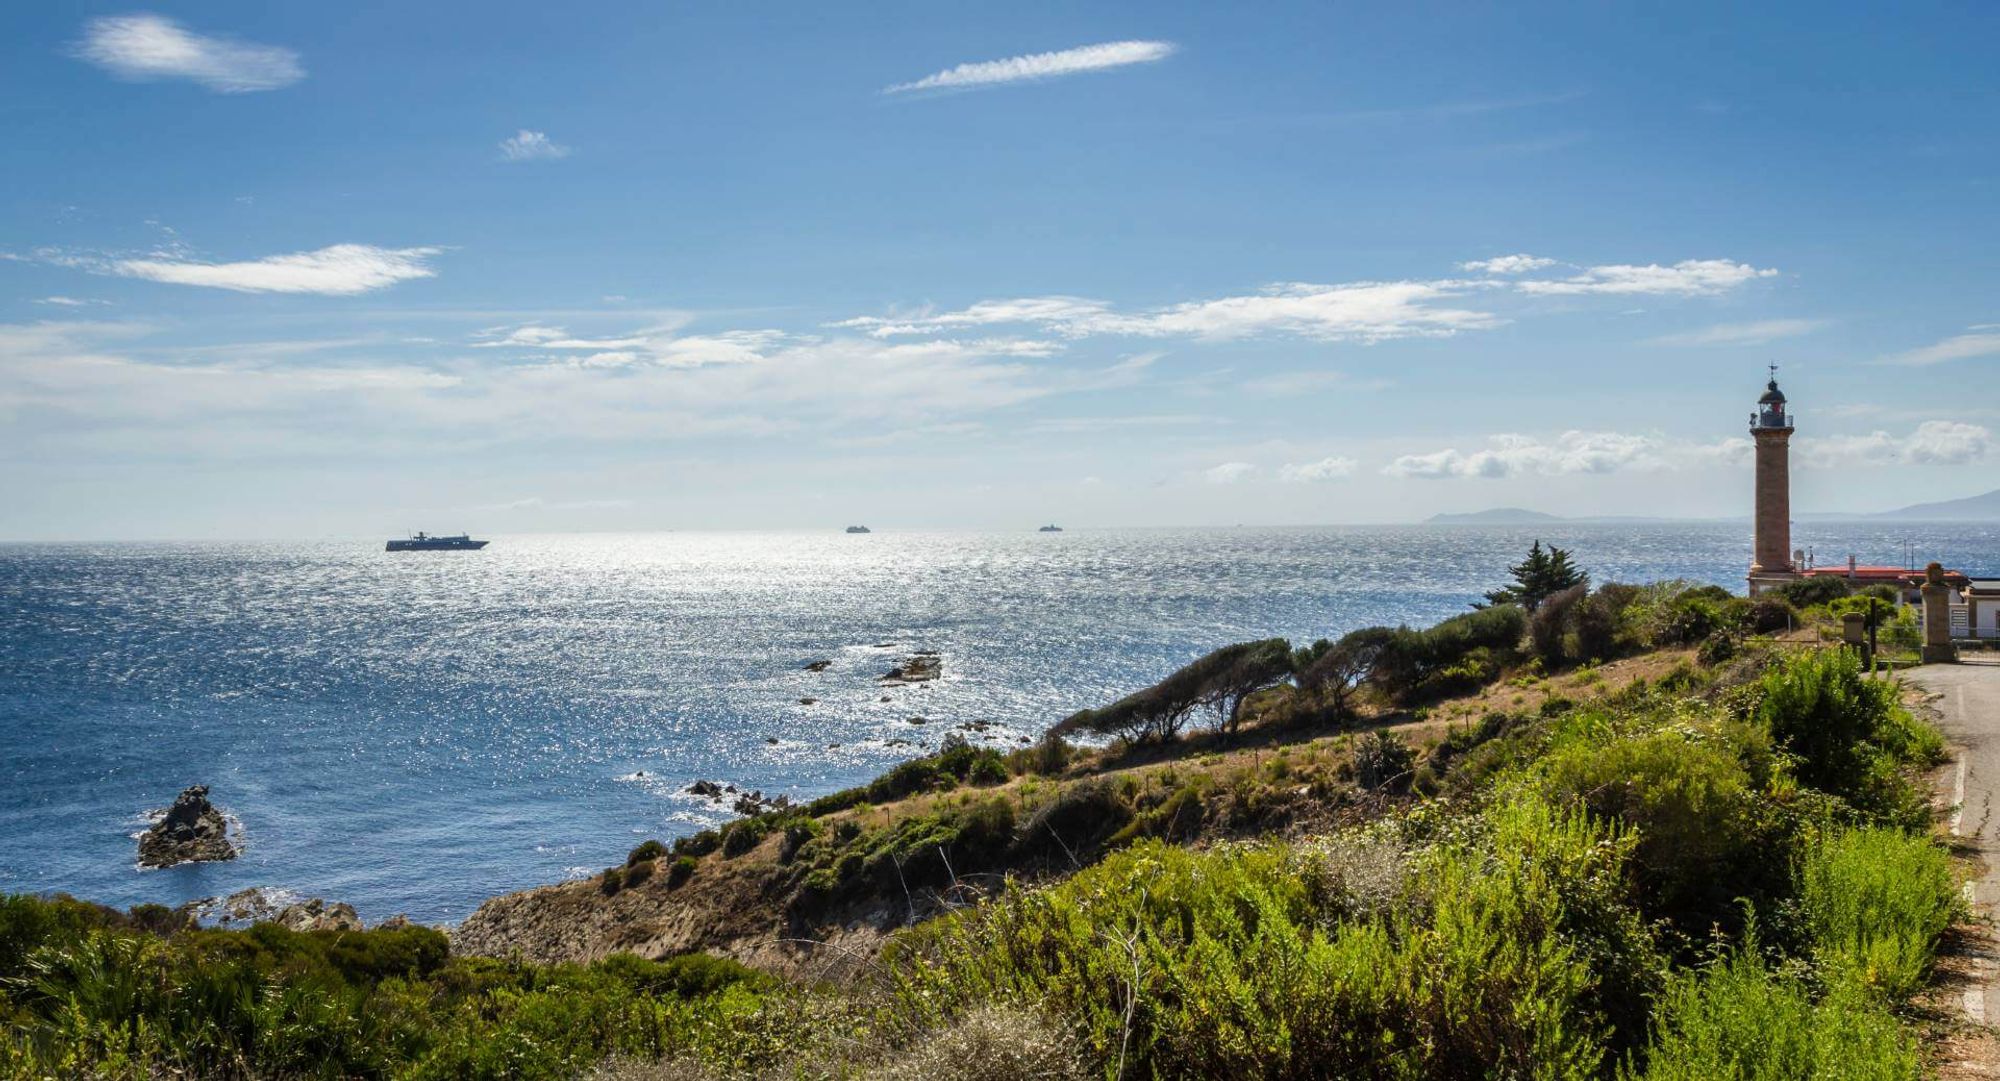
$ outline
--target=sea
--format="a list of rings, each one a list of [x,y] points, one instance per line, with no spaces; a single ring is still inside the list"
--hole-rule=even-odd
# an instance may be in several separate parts
[[[667,839],[727,820],[730,809],[685,791],[697,779],[802,800],[860,782],[954,734],[1014,747],[1075,710],[1116,699],[1220,644],[1279,635],[1303,642],[1372,624],[1424,625],[1466,609],[1539,539],[1566,547],[1597,582],[1682,578],[1740,589],[1750,547],[1747,523],[1552,524],[1524,527],[1459,526],[940,532],[800,532],[499,536],[482,552],[385,553],[378,541],[0,545],[0,892],[65,892],[111,905],[180,904],[251,888],[350,903],[371,923],[399,914],[427,923],[455,923],[494,894],[596,873],[649,836]],[[1930,561],[2000,576],[2000,525],[1801,523],[1794,540],[1825,563]],[[200,783],[230,818],[243,846],[238,860],[149,871],[136,866],[136,837],[184,786]],[[944,675],[932,684],[886,685],[879,677],[921,649],[940,653]]]

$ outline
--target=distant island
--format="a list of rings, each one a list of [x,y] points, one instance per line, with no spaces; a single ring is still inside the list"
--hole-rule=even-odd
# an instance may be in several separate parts
[[[2000,488],[1983,494],[1959,499],[1914,504],[1890,511],[1794,511],[1794,520],[1819,522],[1896,520],[1918,522],[2000,522]],[[1438,513],[1424,520],[1422,524],[1443,525],[1512,525],[1667,522],[1678,521],[1724,521],[1738,518],[1677,518],[1630,516],[1562,516],[1516,507],[1502,507],[1467,513]]]
[[[1444,513],[1436,514],[1425,520],[1425,524],[1445,524],[1456,525],[1483,524],[1487,525],[1532,524],[1563,521],[1559,516],[1520,508],[1506,507],[1467,513]]]
[[[1980,495],[1959,499],[1915,504],[1891,511],[1871,515],[1867,517],[1933,521],[2000,521],[2000,488]]]
[[[1666,518],[1635,516],[1600,516],[1568,517],[1519,508],[1495,508],[1471,513],[1441,513],[1424,520],[1424,524],[1447,525],[1530,525],[1554,523],[1639,523],[1672,521]]]

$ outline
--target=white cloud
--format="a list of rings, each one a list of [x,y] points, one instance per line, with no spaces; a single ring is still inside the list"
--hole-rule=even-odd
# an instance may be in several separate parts
[[[2000,355],[2000,329],[1989,325],[1971,327],[1969,331],[1930,345],[1886,358],[1885,363],[1909,366],[1926,366],[1957,360]]]
[[[1934,420],[1921,423],[1909,435],[1898,437],[1880,429],[1863,435],[1802,438],[1796,442],[1800,458],[1805,464],[1825,468],[1901,465],[1964,465],[1984,460],[1992,446],[1991,430],[1979,425],[1952,421]]]
[[[1669,346],[1701,347],[1708,346],[1752,346],[1809,334],[1827,325],[1827,321],[1815,319],[1775,319],[1744,323],[1722,324],[1697,330],[1668,335],[1653,339],[1650,344]]]
[[[1358,465],[1353,459],[1339,456],[1331,456],[1318,461],[1283,465],[1279,471],[1279,480],[1289,483],[1319,483],[1347,477],[1353,474]]]
[[[234,93],[273,90],[294,84],[306,76],[298,53],[291,49],[199,35],[160,15],[142,14],[95,18],[86,25],[84,40],[76,47],[76,55],[125,79],[144,81],[169,78],[189,79],[217,92]]]
[[[1464,331],[1491,328],[1505,322],[1494,314],[1439,303],[1467,292],[1468,283],[1407,281],[1324,285],[1280,282],[1256,294],[1189,302],[1138,312],[1117,312],[1106,302],[1068,296],[1051,296],[982,301],[963,310],[934,314],[850,319],[836,326],[865,329],[879,337],[925,334],[960,326],[1017,323],[1034,325],[1071,338],[1101,335],[1230,339],[1277,332],[1324,341],[1349,340],[1371,342],[1410,337],[1448,337]]]
[[[1571,430],[1548,442],[1517,434],[1502,434],[1489,437],[1489,447],[1467,452],[1452,448],[1426,454],[1401,455],[1381,471],[1390,476],[1426,479],[1463,478],[1499,479],[1528,474],[1551,476],[1608,473],[1629,468],[1663,468],[1667,463],[1659,443],[1651,438],[1611,432],[1592,432]]]
[[[339,244],[316,250],[230,263],[205,263],[174,257],[112,260],[105,268],[118,275],[168,283],[211,287],[243,292],[299,293],[327,295],[357,295],[406,281],[436,276],[426,260],[441,250],[429,247],[387,249],[365,244]]]
[[[59,295],[54,295],[34,300],[37,304],[70,308],[105,305],[110,302],[97,299],[77,298]]]
[[[498,143],[507,161],[555,160],[569,156],[572,152],[569,147],[554,142],[543,132],[521,129],[513,136]]]
[[[1235,484],[1252,476],[1256,471],[1256,467],[1250,463],[1242,462],[1227,462],[1202,471],[1200,475],[1208,484],[1227,485]]]
[[[1526,293],[1539,295],[1632,294],[1696,296],[1715,295],[1755,279],[1777,276],[1778,272],[1724,259],[1684,260],[1671,266],[1649,265],[1605,265],[1586,268],[1582,273],[1560,280],[1528,280],[1517,283],[1516,288]]]
[[[1513,275],[1542,269],[1555,265],[1557,260],[1525,254],[1515,254],[1459,263],[1459,269],[1471,272],[1499,275]]]
[[[1168,42],[1135,40],[1114,42],[990,61],[961,64],[914,81],[885,88],[884,94],[940,89],[980,87],[1051,78],[1162,60],[1176,52],[1176,46]]]

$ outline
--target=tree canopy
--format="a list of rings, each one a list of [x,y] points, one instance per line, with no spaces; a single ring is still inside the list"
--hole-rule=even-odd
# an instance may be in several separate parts
[[[1517,604],[1532,612],[1546,599],[1571,588],[1588,583],[1588,575],[1573,565],[1570,551],[1553,545],[1545,549],[1537,538],[1526,560],[1510,568],[1514,581],[1511,585],[1485,594],[1486,603],[1492,605]]]

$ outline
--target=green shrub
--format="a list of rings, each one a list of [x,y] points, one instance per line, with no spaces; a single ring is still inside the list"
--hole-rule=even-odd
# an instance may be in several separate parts
[[[1835,979],[1899,1000],[1917,990],[1933,957],[1939,938],[1961,909],[1949,855],[1931,840],[1890,829],[1871,828],[1842,831],[1818,838],[1806,847],[1799,873],[1799,902],[1817,956]]]
[[[1704,973],[1675,976],[1656,1010],[1652,1039],[1645,1052],[1643,1069],[1629,1066],[1619,1074],[1624,1081],[1716,1081],[1720,1079],[1811,1081],[1824,1078],[1845,1081],[1918,1081],[1923,1075],[1918,1046],[1889,1013],[1852,995],[1837,994],[1815,1003],[1800,982],[1772,974],[1748,948]]]
[[[677,889],[693,876],[699,865],[697,860],[690,856],[678,856],[669,865],[666,883],[670,889]]]
[[[1365,903],[1314,850],[1285,845],[1229,846],[1196,853],[1146,840],[1048,890],[1021,894],[920,927],[899,940],[890,953],[907,1004],[1028,999],[1041,1002],[1066,1026],[1082,1033],[1097,1062],[1123,1062],[1130,1075],[1171,1077],[1494,1076],[1590,1077],[1606,1055],[1607,1018],[1633,1008],[1606,996],[1607,985],[1644,989],[1653,962],[1644,930],[1620,903],[1625,837],[1527,799],[1496,809],[1477,839],[1441,847],[1412,869],[1405,900],[1384,911],[1375,897]]]
[[[1800,610],[1829,603],[1848,596],[1850,592],[1848,584],[1844,579],[1836,575],[1815,575],[1785,583],[1772,591],[1796,609]]]
[[[1698,727],[1678,723],[1621,735],[1603,715],[1570,718],[1539,767],[1542,788],[1551,798],[1632,827],[1637,837],[1632,864],[1648,916],[1667,919],[1692,933],[1704,932],[1713,922],[1735,923],[1737,897],[1782,893],[1788,885],[1783,860],[1771,856],[1781,843],[1779,820],[1762,793],[1774,771],[1769,737],[1761,729],[1738,722]]]
[[[1897,770],[1903,764],[1926,764],[1942,751],[1941,738],[1898,706],[1894,682],[1867,678],[1852,652],[1844,650],[1804,650],[1781,657],[1766,670],[1757,686],[1753,718],[1768,728],[1781,747],[1797,757],[1796,773],[1804,783],[1838,796],[1876,817],[1917,826],[1929,818],[1924,798]]]
[[[600,876],[599,883],[600,892],[607,896],[616,895],[623,887],[623,869],[614,867],[605,869]]]
[[[623,884],[625,888],[632,888],[642,884],[651,878],[655,870],[655,862],[651,860],[644,860],[626,867],[623,878]]]
[[[667,847],[658,840],[649,839],[641,843],[630,851],[626,863],[628,867],[640,862],[656,860],[667,853]]]

